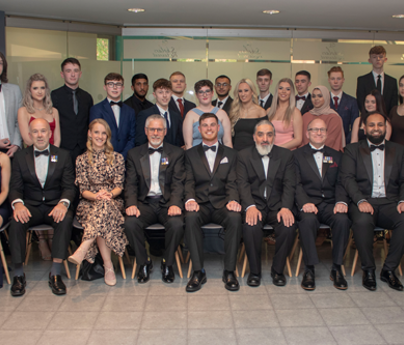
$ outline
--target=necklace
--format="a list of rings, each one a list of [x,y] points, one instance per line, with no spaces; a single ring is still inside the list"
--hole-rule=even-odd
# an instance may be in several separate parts
[[[40,111],[44,110],[45,108],[44,107],[40,108],[36,108],[34,107],[35,110]]]

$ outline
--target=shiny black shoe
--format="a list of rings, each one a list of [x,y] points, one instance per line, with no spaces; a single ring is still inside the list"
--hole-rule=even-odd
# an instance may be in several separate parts
[[[49,287],[51,287],[52,291],[53,294],[58,295],[62,295],[66,294],[66,287],[62,280],[61,276],[60,275],[56,275],[52,276],[49,274]]]
[[[234,271],[230,271],[224,270],[223,273],[222,280],[225,284],[225,288],[230,291],[238,291],[240,287],[239,284],[239,283],[234,273]]]
[[[371,269],[369,270],[363,270],[362,285],[367,289],[371,291],[375,291],[377,287],[375,275],[375,270]]]
[[[207,281],[206,273],[201,271],[194,271],[193,274],[186,287],[186,291],[189,292],[194,292],[200,290],[203,284],[205,284]]]
[[[388,283],[388,286],[391,288],[399,291],[403,291],[403,286],[398,278],[392,270],[386,270],[382,269],[381,271],[380,278],[382,281]]]
[[[153,264],[151,260],[150,262],[146,263],[147,264],[140,265],[137,276],[138,282],[138,283],[143,284],[149,281],[150,277],[150,274],[153,268]]]
[[[273,284],[277,286],[285,286],[286,284],[286,279],[283,273],[281,274],[276,273],[271,267],[271,276],[273,280]]]
[[[174,271],[172,265],[169,266],[167,265],[163,262],[161,262],[162,281],[169,284],[174,282],[175,276]]]
[[[25,294],[26,290],[25,291],[26,283],[25,274],[22,276],[14,276],[13,281],[13,283],[11,287],[10,292],[12,296],[21,296]]]
[[[306,269],[304,273],[301,285],[301,287],[305,290],[311,291],[315,290],[316,287],[315,282],[315,275],[314,271],[310,269]]]
[[[334,282],[333,286],[337,289],[342,290],[346,290],[348,287],[347,281],[346,281],[342,272],[341,268],[335,268],[337,269],[332,269],[330,275],[330,280]]]
[[[256,287],[260,286],[261,282],[261,275],[254,274],[250,272],[247,281],[247,285],[248,285],[252,287]]]

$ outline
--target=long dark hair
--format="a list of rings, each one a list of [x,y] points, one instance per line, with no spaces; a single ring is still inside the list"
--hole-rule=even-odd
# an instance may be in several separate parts
[[[362,105],[361,113],[360,117],[361,117],[359,125],[359,129],[363,122],[365,124],[365,120],[369,114],[369,113],[365,108],[365,104],[366,98],[369,94],[370,95],[374,96],[376,101],[376,112],[384,116],[389,122],[390,120],[387,113],[384,100],[380,92],[376,89],[374,89],[368,94],[366,96]]]
[[[0,52],[0,57],[3,63],[3,70],[1,76],[0,74],[0,79],[2,83],[6,83],[8,82],[7,73],[7,68],[8,66],[7,61],[3,53]]]
[[[402,96],[401,95],[400,93],[399,95],[399,100],[400,104],[403,104],[404,100]],[[401,81],[404,77],[404,75],[402,75],[399,80],[399,84]]]

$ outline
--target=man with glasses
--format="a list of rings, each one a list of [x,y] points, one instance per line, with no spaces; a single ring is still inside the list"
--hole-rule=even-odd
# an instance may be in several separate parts
[[[229,115],[230,110],[233,100],[229,95],[229,93],[232,87],[230,78],[225,75],[221,75],[216,78],[215,83],[215,90],[218,97],[214,100],[212,101],[212,105],[218,108],[222,109]]]
[[[126,210],[125,231],[131,246],[135,250],[137,263],[140,265],[137,277],[139,283],[145,283],[149,280],[151,271],[153,267],[151,260],[148,258],[145,246],[144,229],[152,224],[159,223],[163,224],[165,228],[165,251],[161,264],[162,280],[166,283],[174,283],[175,276],[172,266],[174,262],[175,252],[183,236],[183,200],[185,175],[184,162],[184,150],[162,141],[167,133],[167,122],[161,115],[152,115],[147,118],[144,130],[148,139],[148,143],[130,150],[128,154],[125,193],[125,204]]]
[[[342,153],[324,145],[327,137],[327,125],[322,119],[314,119],[308,125],[306,135],[309,140],[308,144],[294,151],[297,181],[295,200],[298,207],[298,214],[300,239],[303,252],[303,260],[305,264],[305,270],[301,285],[304,290],[315,290],[315,271],[314,267],[319,261],[315,244],[318,230],[321,223],[328,225],[332,231],[332,249],[333,265],[331,271],[330,278],[334,283],[334,287],[344,291],[348,286],[341,269],[345,249],[348,242],[351,222],[348,217],[348,208],[349,198],[338,177],[339,169],[342,157]]]
[[[109,73],[104,80],[104,89],[107,93],[107,97],[101,102],[93,106],[90,110],[90,122],[97,118],[101,118],[107,121],[112,133],[111,142],[115,151],[122,154],[125,159],[129,150],[134,147],[135,143],[136,124],[135,113],[133,109],[125,104],[121,100],[121,95],[124,88],[124,79],[120,74],[114,73]]]

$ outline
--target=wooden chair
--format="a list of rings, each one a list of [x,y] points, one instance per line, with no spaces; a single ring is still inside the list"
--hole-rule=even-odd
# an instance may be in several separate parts
[[[182,267],[181,265],[184,261],[181,246],[179,245],[175,253],[175,257],[179,274],[182,279],[183,277]],[[151,232],[152,231],[156,231],[165,232],[165,227],[161,224],[157,223],[151,225],[144,230]],[[136,261],[136,257],[135,257],[133,265],[132,275],[131,278],[134,279],[136,272],[137,265]]]
[[[32,235],[34,231],[44,231],[53,230],[53,227],[49,225],[43,224],[42,225],[34,226],[29,228],[27,232],[26,239],[27,248],[26,253],[25,262],[25,266],[27,266],[31,249],[32,243]],[[72,278],[71,277],[69,268],[67,260],[63,260],[63,262],[68,279]]]
[[[6,277],[7,282],[10,286],[11,282],[8,267],[5,255],[3,249],[2,244],[0,239],[0,254],[2,263]],[[4,226],[0,228],[0,233],[3,232],[6,234],[6,230],[10,224],[10,222],[9,222],[4,225]],[[8,238],[7,235],[5,236]],[[1,271],[0,274],[2,274]]]

